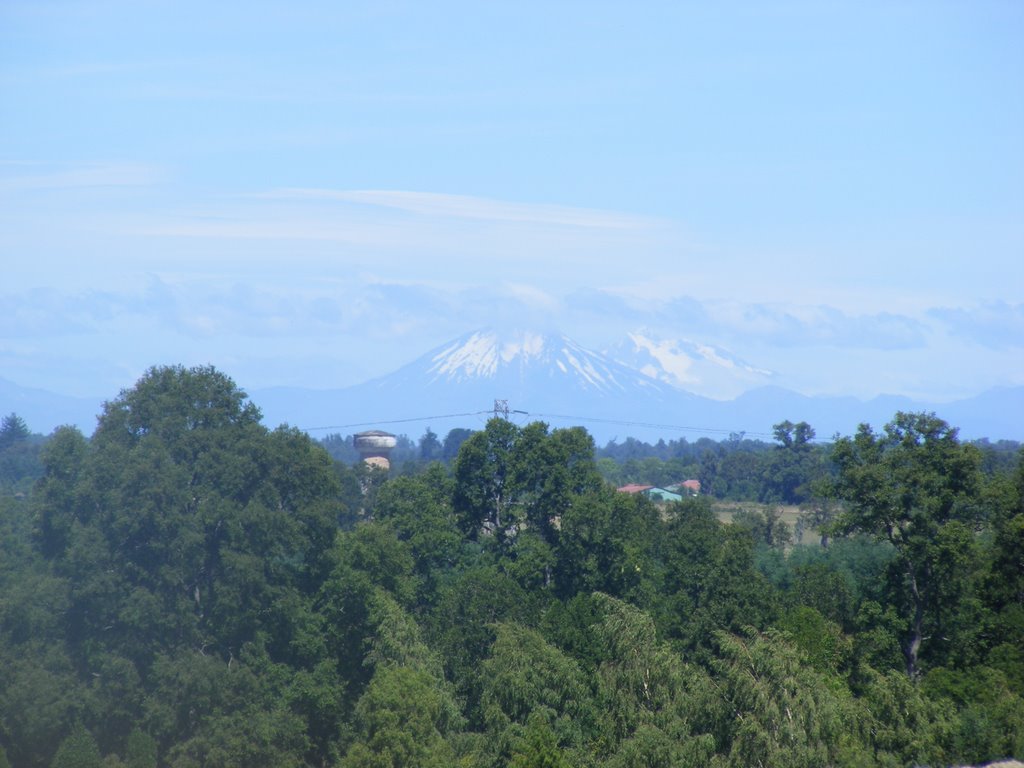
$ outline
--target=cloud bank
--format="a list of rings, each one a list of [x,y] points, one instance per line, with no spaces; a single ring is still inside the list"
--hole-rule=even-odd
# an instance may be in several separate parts
[[[995,353],[1020,344],[1021,306],[997,305],[932,308],[915,316],[886,313],[855,314],[825,305],[799,306],[702,300],[682,295],[663,302],[647,302],[599,289],[558,292],[519,282],[454,286],[391,281],[367,276],[310,285],[304,289],[193,277],[152,276],[140,290],[64,292],[48,288],[0,295],[0,364],[24,365],[27,354],[64,349],[76,360],[108,358],[112,368],[140,372],[150,365],[165,362],[227,362],[250,374],[259,386],[319,382],[324,386],[342,386],[391,371],[424,351],[478,326],[560,330],[597,349],[622,339],[627,331],[643,327],[660,338],[718,345],[758,367],[781,371],[780,384],[814,383],[806,372],[819,367],[819,380],[849,365],[863,392],[884,373],[897,382],[896,371],[945,384],[952,382],[946,354],[935,338],[964,338]],[[1004,384],[1020,383],[1024,372],[1006,360],[1001,371],[984,369],[990,358],[982,356],[964,376],[985,374]]]

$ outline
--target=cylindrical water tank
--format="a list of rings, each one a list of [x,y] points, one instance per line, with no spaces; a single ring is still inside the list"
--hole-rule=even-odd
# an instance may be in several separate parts
[[[390,453],[397,443],[396,435],[378,430],[371,430],[358,433],[354,436],[354,446],[359,451],[361,460],[369,464],[386,469],[390,468]]]

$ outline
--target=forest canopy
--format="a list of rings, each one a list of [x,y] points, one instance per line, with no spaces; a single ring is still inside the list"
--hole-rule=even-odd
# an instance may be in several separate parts
[[[332,458],[331,445],[287,426],[269,430],[244,392],[215,368],[156,367],[105,406],[93,436],[65,426],[44,440],[13,414],[0,427],[0,756],[0,766],[359,766],[584,766],[596,768],[954,765],[1024,755],[1024,468],[1021,455],[959,441],[955,428],[932,414],[895,414],[890,424],[822,445],[805,422],[777,424],[775,444],[631,445],[632,458],[597,449],[587,431],[493,419],[481,430],[423,441],[406,469],[388,473]],[[610,470],[653,457],[678,474],[697,474],[706,492],[668,505],[617,491]],[[805,504],[805,522],[820,533],[814,544],[795,544],[770,517],[723,519],[713,500],[730,492],[767,504]]]

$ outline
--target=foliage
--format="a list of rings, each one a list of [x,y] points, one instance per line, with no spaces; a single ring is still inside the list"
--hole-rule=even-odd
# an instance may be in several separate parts
[[[43,473],[41,454],[46,441],[42,436],[31,434],[23,419],[14,412],[0,420],[0,493],[25,494]]]
[[[0,450],[1,452],[17,442],[26,440],[31,434],[26,424],[22,418],[13,412],[0,420]]]
[[[705,499],[693,499],[683,503],[666,527],[661,545],[665,569],[664,591],[667,603],[663,621],[666,632],[681,639],[684,647],[692,650],[709,647],[715,630],[738,631],[747,626],[764,627],[775,611],[774,595],[767,581],[754,567],[754,541],[749,531],[741,526],[719,524]]]
[[[493,420],[481,431],[458,430],[401,444],[408,457],[388,475],[333,461],[323,446],[341,450],[342,437],[319,444],[291,428],[267,429],[243,392],[213,368],[155,368],[105,406],[94,436],[63,427],[44,440],[8,416],[0,457],[32,446],[39,466],[0,494],[0,765],[217,766],[684,767],[953,764],[1022,754],[1024,726],[1024,462],[1007,447],[960,444],[953,429],[928,414],[901,414],[878,435],[866,427],[828,451],[805,423],[781,422],[775,446],[745,439],[612,443],[598,454],[585,431]],[[626,479],[699,477],[715,495],[772,501],[767,511],[720,523],[706,495],[660,508],[641,496],[618,493],[600,475],[611,471]],[[827,541],[807,547],[788,540],[775,505],[798,500]]]
[[[481,707],[486,728],[500,740],[509,740],[509,732],[518,737],[522,727],[543,722],[545,736],[550,735],[561,749],[581,748],[594,729],[597,717],[587,679],[575,661],[547,643],[539,633],[516,624],[498,624],[495,629],[496,636],[489,657],[482,662],[482,684]]]
[[[835,693],[828,680],[801,663],[800,656],[776,632],[763,633],[748,631],[744,637],[716,632],[717,656],[711,663],[718,683],[709,705],[702,710],[714,718],[708,723],[724,753],[727,744],[728,764],[739,766],[817,766],[835,764],[843,750],[848,748],[841,737],[848,708],[843,696]],[[732,716],[713,715],[731,711]]]
[[[101,758],[98,746],[92,735],[79,724],[61,743],[51,764],[52,768],[101,768]]]
[[[902,608],[907,626],[903,647],[909,676],[918,675],[921,649],[931,631],[939,629],[963,592],[961,586],[972,557],[973,538],[971,528],[979,517],[974,500],[980,485],[978,453],[972,446],[960,444],[955,430],[932,414],[898,414],[879,436],[863,424],[854,438],[842,438],[835,444],[834,457],[838,470],[833,493],[846,502],[846,509],[838,517],[833,529],[837,533],[866,533],[890,544],[898,554],[889,578],[906,600]]]
[[[452,764],[451,748],[445,740],[444,706],[433,680],[426,673],[399,666],[385,665],[378,670],[356,707],[357,738],[340,764],[344,768],[446,768]]]

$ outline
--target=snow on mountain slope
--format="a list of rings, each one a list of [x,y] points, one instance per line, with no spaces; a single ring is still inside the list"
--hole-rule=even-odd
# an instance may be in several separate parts
[[[558,386],[613,395],[640,390],[651,396],[665,391],[664,386],[631,368],[585,348],[563,335],[521,331],[502,334],[492,330],[477,330],[429,353],[380,381],[387,387],[389,380],[414,378],[429,385],[479,381],[520,388],[531,383],[548,387]]]
[[[660,340],[648,333],[636,333],[617,349],[619,361],[585,348],[561,334],[524,331],[504,333],[480,329],[444,344],[388,375],[341,390],[278,389],[261,391],[255,399],[271,424],[285,422],[302,427],[353,432],[371,425],[415,435],[429,424],[439,433],[453,426],[482,428],[496,399],[506,399],[519,420],[541,419],[557,427],[579,424],[587,428],[599,443],[627,435],[649,440],[678,437],[723,436],[733,431],[770,439],[772,425],[783,420],[808,421],[823,439],[837,433],[851,435],[862,420],[881,426],[898,410],[932,410],[961,428],[962,436],[1020,439],[1024,431],[1023,387],[941,407],[883,397],[866,403],[853,398],[808,397],[764,383],[772,374],[741,362],[721,349],[687,342]],[[631,351],[638,367],[622,363]],[[713,394],[714,398],[692,394],[692,390]]]
[[[960,428],[964,438],[1023,439],[1024,431],[1024,387],[995,391],[958,403],[931,404],[890,397],[865,402],[851,397],[809,397],[765,383],[773,374],[744,363],[718,348],[688,342],[663,340],[643,332],[635,333],[615,350],[617,359],[587,349],[561,334],[524,331],[504,333],[480,329],[445,344],[387,375],[346,389],[326,390],[275,388],[253,393],[269,424],[287,423],[309,429],[353,432],[371,425],[415,435],[430,424],[439,433],[454,426],[482,428],[496,399],[506,399],[519,420],[541,419],[557,427],[579,424],[587,428],[599,443],[627,435],[648,440],[678,437],[723,436],[733,431],[770,439],[772,425],[783,420],[808,421],[823,439],[836,433],[851,435],[864,420],[879,427],[898,410],[931,410]],[[624,364],[625,359],[636,360],[635,367]]]
[[[436,414],[477,413],[490,410],[495,400],[507,400],[513,410],[562,425],[582,419],[664,422],[682,418],[692,419],[702,412],[704,400],[654,379],[584,347],[561,334],[520,331],[505,333],[480,329],[438,347],[388,375],[343,390],[305,397],[310,420],[314,409],[323,413],[319,421],[338,425],[379,420],[416,420]],[[285,397],[286,393],[275,394],[276,400]],[[292,415],[293,424],[301,417]],[[481,426],[486,417],[477,420]]]
[[[627,338],[608,351],[608,356],[627,366],[631,367],[658,381],[707,397],[718,399],[732,398],[753,387],[764,385],[773,378],[773,372],[752,366],[720,348],[683,339],[661,339],[646,331],[637,331],[628,334]]]

